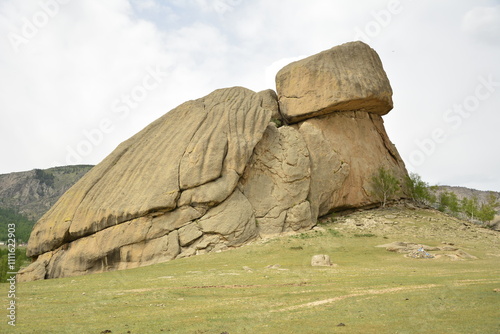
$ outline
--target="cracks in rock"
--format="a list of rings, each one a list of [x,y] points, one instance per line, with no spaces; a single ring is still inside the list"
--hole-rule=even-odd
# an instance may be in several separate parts
[[[105,177],[109,170],[111,170],[125,154],[130,150],[130,146],[126,148],[118,155],[115,158],[108,166],[103,172],[102,170],[100,177],[95,180],[92,184],[85,192],[82,197],[80,203],[76,207],[70,220],[71,222],[67,228],[64,235],[59,244],[52,248],[51,250],[57,249],[57,248],[66,243],[71,242],[78,239],[71,236],[70,230],[76,213],[80,208],[81,204],[85,201],[85,199],[90,192],[98,183],[101,179]]]
[[[365,197],[368,198],[370,198],[371,194],[370,196],[370,192],[367,191],[363,185],[361,188]]]
[[[339,166],[334,172],[334,174],[338,174],[346,165],[348,166],[350,165],[346,162],[342,161],[341,160]]]
[[[280,96],[283,98],[288,99],[301,99],[305,96],[298,96],[294,95],[288,96],[282,95],[284,96]],[[307,92],[306,93],[307,95]]]
[[[181,166],[185,156],[186,156],[187,150],[196,135],[206,120],[209,112],[207,111],[205,101],[203,100],[201,104],[202,104],[204,113],[203,118],[200,120],[196,129],[189,140],[181,157],[179,160],[177,168],[177,187],[180,194],[185,189],[181,188]],[[178,202],[180,195],[179,196],[176,200],[176,204]]]

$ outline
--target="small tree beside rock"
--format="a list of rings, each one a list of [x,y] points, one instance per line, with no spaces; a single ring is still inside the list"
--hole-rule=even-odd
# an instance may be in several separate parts
[[[388,200],[394,197],[400,187],[400,183],[398,179],[394,175],[391,171],[383,167],[380,167],[375,175],[372,176],[372,187],[373,195],[380,200],[384,208]]]

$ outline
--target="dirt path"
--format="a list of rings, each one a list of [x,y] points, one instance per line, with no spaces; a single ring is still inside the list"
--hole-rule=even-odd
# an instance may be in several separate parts
[[[332,303],[343,300],[349,298],[362,296],[373,295],[377,295],[405,291],[409,291],[421,289],[429,289],[441,286],[442,285],[430,284],[425,285],[419,285],[402,287],[381,289],[371,289],[360,292],[336,297],[317,301],[307,303],[293,306],[281,309],[270,311],[273,312],[283,312],[305,308],[318,306]]]
[[[417,285],[401,287],[381,289],[370,289],[364,290],[359,292],[341,296],[311,302],[292,306],[285,308],[270,311],[273,312],[282,312],[300,309],[304,308],[313,307],[329,304],[343,300],[348,298],[365,296],[374,295],[378,295],[397,292],[408,291],[412,291],[422,289],[430,289],[438,287],[442,287],[446,285],[430,284],[423,285]],[[456,286],[472,285],[483,284],[500,283],[500,280],[490,279],[480,279],[478,280],[460,280],[450,283]]]

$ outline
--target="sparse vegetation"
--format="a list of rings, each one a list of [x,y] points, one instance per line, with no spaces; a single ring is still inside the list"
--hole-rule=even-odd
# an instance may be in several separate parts
[[[421,179],[420,175],[414,173],[410,173],[406,180],[406,188],[407,192],[415,202],[427,205],[434,203],[436,199],[435,195],[433,195],[428,184]]]
[[[48,186],[51,187],[54,185],[54,175],[51,173],[44,170],[36,169],[35,170],[35,179]]]
[[[439,197],[439,201],[437,202],[438,208],[439,211],[444,212],[448,212],[454,215],[457,215],[460,211],[460,204],[458,198],[456,194],[452,192],[442,192]]]
[[[8,248],[0,248],[0,283],[6,283],[7,272],[16,272],[23,266],[24,266],[30,262],[30,259],[26,255],[26,248],[15,248],[15,265],[14,270],[9,269],[8,262],[8,252],[9,254]]]
[[[445,191],[436,196],[434,194],[437,188],[436,186],[430,186],[420,178],[419,174],[411,173],[406,182],[406,189],[416,203],[424,204],[434,207],[440,211],[454,216],[461,219],[466,219],[470,221],[480,221],[483,223],[487,223],[493,220],[497,212],[497,209],[500,205],[497,200],[496,196],[492,193],[489,194],[486,202],[480,204],[477,196],[458,198],[457,194],[451,191]]]
[[[382,208],[386,206],[387,201],[393,197],[399,189],[400,183],[391,171],[383,167],[380,167],[375,175],[372,176],[372,189],[374,196],[379,199],[382,204]]]
[[[337,237],[342,237],[343,235],[338,231],[332,228],[328,228],[327,231],[330,236]]]
[[[282,120],[274,118],[272,118],[271,121],[272,122],[277,126],[275,127],[279,127],[278,128],[282,126],[283,124]]]
[[[352,236],[357,237],[376,237],[376,235],[371,233],[366,233],[358,234],[360,233],[356,233]]]
[[[477,215],[480,220],[484,222],[488,222],[493,220],[496,214],[496,209],[500,204],[492,193],[490,193],[488,197],[487,202],[482,204]]]
[[[398,209],[395,225],[385,223],[387,214],[396,214],[394,208],[372,210],[342,217],[334,224],[324,224],[322,233],[313,232],[314,238],[306,239],[290,237],[271,239],[265,243],[258,242],[244,247],[220,253],[211,253],[135,269],[17,284],[19,318],[15,330],[20,333],[101,333],[107,330],[113,333],[256,333],[395,333],[429,332],[438,333],[495,333],[498,328],[498,291],[500,280],[498,237],[495,232],[478,228],[470,224],[476,237],[470,238],[471,230],[460,230],[463,223],[433,210],[417,209]],[[479,258],[475,260],[413,259],[375,246],[401,240],[443,247],[442,241],[453,242],[457,247]],[[316,254],[328,254],[337,267],[310,267],[311,257]],[[354,234],[377,234],[384,227],[390,240],[380,236],[354,238]],[[355,221],[364,221],[368,217],[384,225],[356,226]],[[0,295],[7,296],[8,284],[0,284]],[[8,332],[5,323],[0,325],[0,332]],[[335,237],[340,231],[345,237]]]
[[[7,228],[9,224],[15,224],[15,229],[16,241],[19,243],[24,243],[28,241],[31,231],[35,222],[24,216],[16,211],[12,209],[4,208],[0,208],[0,241],[7,241],[8,228]]]

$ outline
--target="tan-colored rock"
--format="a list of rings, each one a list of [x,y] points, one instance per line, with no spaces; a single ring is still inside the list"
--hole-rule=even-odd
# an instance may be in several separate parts
[[[278,98],[276,93],[273,89],[268,89],[263,91],[258,92],[258,94],[262,99],[262,106],[264,109],[271,110],[272,112],[272,120],[282,120],[282,117],[279,110]]]
[[[179,236],[179,241],[181,246],[185,246],[188,245],[203,235],[203,233],[199,228],[196,223],[192,223],[178,230]]]
[[[256,147],[254,153],[244,174],[240,181],[239,187],[252,205],[259,225],[259,231],[261,235],[270,235],[303,228],[310,228],[315,224],[316,218],[311,215],[310,205],[307,200],[310,184],[310,162],[309,151],[300,133],[292,127],[283,127],[277,128],[275,124],[271,123],[266,130],[262,139]]]
[[[52,256],[52,252],[48,252],[38,257],[37,261],[32,263],[17,274],[16,280],[19,282],[23,282],[39,280],[45,279],[47,272],[46,268],[49,263]]]
[[[329,256],[330,255],[320,254],[318,255],[314,255],[311,260],[311,266],[331,266],[333,265]]]
[[[232,195],[228,199],[218,206],[208,211],[205,216],[198,220],[198,224],[203,232],[211,234],[216,233],[225,236],[228,241],[227,246],[238,246],[257,236],[257,231],[254,212],[252,206],[246,197],[242,194],[240,190],[236,189]]]
[[[30,238],[27,251],[28,256],[46,259],[40,255],[52,252],[50,263],[46,267],[45,277],[57,277],[140,265],[174,257],[181,251],[176,230],[201,217],[211,208],[223,202],[232,194],[253,152],[255,146],[260,140],[270,120],[275,108],[272,103],[272,95],[268,92],[258,94],[240,87],[218,90],[201,99],[187,102],[171,111],[122,144],[112,153],[71,188],[36,224]],[[231,231],[229,238],[236,244],[255,235],[247,226]],[[197,234],[194,230],[185,228],[181,234],[181,245],[192,242]],[[33,264],[30,270],[43,267]]]
[[[267,90],[258,93],[239,87],[218,90],[201,99],[187,102],[168,113],[122,144],[69,190],[36,224],[30,238],[27,252],[35,261],[17,276],[20,281],[70,276],[143,266],[184,257],[220,251],[240,246],[258,237],[311,229],[319,217],[334,211],[377,203],[371,191],[371,178],[380,166],[390,170],[402,180],[407,172],[397,151],[386,135],[381,116],[392,108],[391,93],[389,84],[376,53],[363,43],[349,43],[287,66],[277,75],[281,109],[275,91]],[[288,119],[298,124],[281,126]],[[332,265],[324,255],[322,262]]]
[[[311,191],[309,197],[313,216],[319,217],[333,211],[349,208],[366,206],[380,201],[374,196],[371,183],[372,177],[381,166],[391,171],[400,179],[402,184],[407,173],[405,166],[395,147],[390,141],[384,129],[382,118],[378,115],[360,111],[358,112],[345,112],[329,114],[321,118],[310,119],[295,125],[303,137],[309,149],[311,160]],[[401,192],[398,196],[405,196]]]
[[[276,84],[281,114],[289,121],[293,123],[302,120],[338,111],[354,111],[361,110],[383,115],[387,113],[393,108],[392,91],[390,84],[377,53],[367,45],[362,42],[351,42],[333,48],[288,65],[278,72],[276,79]]]
[[[288,209],[287,214],[285,221],[285,231],[289,230],[298,231],[305,229],[309,229],[313,227],[316,223],[316,217],[314,218],[312,217],[311,206],[309,201],[306,200]]]
[[[109,156],[75,184],[35,226],[28,245],[28,256],[35,256],[59,247],[68,240],[84,237],[111,226],[156,212],[166,212],[175,209],[179,198],[184,190],[203,187],[191,203],[216,205],[221,202],[231,194],[237,182],[236,174],[242,174],[255,146],[259,141],[270,120],[272,111],[262,108],[262,97],[247,89],[236,87],[216,91],[201,99],[187,102],[168,113],[122,144]],[[221,177],[229,180],[225,185],[218,182]],[[184,200],[183,205],[189,204]]]

